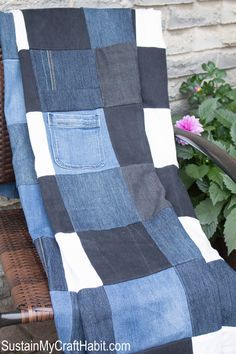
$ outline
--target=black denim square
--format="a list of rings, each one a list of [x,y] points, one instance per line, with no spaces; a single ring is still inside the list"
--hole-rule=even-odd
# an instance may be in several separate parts
[[[143,106],[149,108],[169,108],[168,89],[167,75],[166,56],[166,51],[162,48],[158,48],[138,47],[138,62],[140,78],[141,86],[141,94],[143,102]]]
[[[138,353],[141,354],[193,354],[192,342],[191,338],[188,338],[184,339],[177,341],[153,348],[140,352]]]
[[[171,265],[165,256],[157,246],[141,223],[136,223],[128,225],[128,226],[99,231],[88,231],[79,233],[79,237],[82,243],[83,247],[93,266],[102,280],[104,285],[112,284],[146,276],[171,267]]]
[[[146,134],[145,134],[143,106],[139,104],[131,104],[133,105],[128,105],[113,107],[108,107],[104,109],[107,124],[112,144],[120,165],[121,166],[126,166],[131,164],[148,163],[152,163],[152,158]]]
[[[141,92],[137,61],[137,50],[135,45],[126,43],[128,44],[120,44],[102,48],[96,49],[97,64],[104,105],[105,107],[136,103],[141,103]]]
[[[66,49],[87,49],[91,47],[83,8],[47,8],[49,9],[23,10],[24,17],[29,45],[30,49],[49,49],[53,50]]]

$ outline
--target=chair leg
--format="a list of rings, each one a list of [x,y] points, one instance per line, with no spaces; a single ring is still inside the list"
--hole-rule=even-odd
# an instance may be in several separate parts
[[[0,313],[0,328],[12,325],[14,325],[22,323],[22,315],[20,311],[14,311],[16,312],[12,312]]]
[[[35,322],[40,322],[44,321],[53,320],[54,316],[52,307],[46,307],[48,308],[41,307],[43,308],[33,308],[35,309],[29,308],[28,310],[24,310],[18,311],[20,310],[12,311],[13,312],[0,313],[0,328],[2,327],[19,324],[25,324]]]

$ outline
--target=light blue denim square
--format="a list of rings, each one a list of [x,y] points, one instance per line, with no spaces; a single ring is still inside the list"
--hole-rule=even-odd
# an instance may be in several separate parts
[[[18,57],[18,53],[16,44],[15,31],[14,22],[12,13],[6,13],[0,12],[0,31],[1,39],[0,44],[2,49],[3,55],[3,59],[17,59]]]
[[[27,124],[13,124],[8,126],[8,130],[10,139],[13,156],[12,160],[15,173],[16,182],[17,186],[29,184],[33,184],[37,183],[37,179],[34,167],[34,160],[35,162],[34,156],[30,142]]]
[[[106,292],[111,306],[115,338],[117,343],[130,343],[130,352],[120,351],[120,354],[134,353],[163,344],[192,336],[192,331],[190,315],[187,301],[184,289],[174,269],[170,268],[156,274],[146,277],[112,285],[104,286]]]
[[[103,9],[85,8],[84,11],[92,48],[99,48],[117,44],[120,43],[135,42],[134,27],[133,28],[132,9]]]
[[[6,120],[8,126],[13,124],[22,123],[26,123],[26,116],[24,96],[23,89],[21,71],[20,67],[20,63],[18,59],[8,59],[4,60],[3,59],[5,81],[4,82],[5,87],[4,96],[4,109]]]
[[[33,240],[34,240],[42,236],[54,238],[54,234],[49,223],[48,219],[43,203],[40,189],[38,184],[34,184],[30,185],[22,185],[18,187],[18,189],[23,210],[25,215],[28,228],[30,234]]]
[[[103,109],[96,109],[98,110],[62,112],[58,112],[44,113],[44,119],[47,135],[50,153],[56,175],[67,174],[78,174],[90,172],[97,172],[117,167],[119,166],[110,138]]]
[[[73,312],[74,310],[72,305],[71,296],[70,292],[66,291],[50,291],[50,295],[54,312],[55,326],[56,324],[57,333],[62,343],[66,343],[70,342],[72,334],[73,322]],[[71,351],[65,351],[65,354],[71,354]],[[79,340],[79,338],[75,339]]]

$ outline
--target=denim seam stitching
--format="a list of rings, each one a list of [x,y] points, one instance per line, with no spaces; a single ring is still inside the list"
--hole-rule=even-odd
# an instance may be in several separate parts
[[[192,337],[193,335],[193,327],[194,329],[193,322],[193,317],[191,311],[190,305],[187,293],[185,287],[185,286],[178,270],[175,265],[174,267],[173,265],[173,268],[175,271],[178,277],[184,291],[185,295],[188,308],[190,320],[191,322]]]

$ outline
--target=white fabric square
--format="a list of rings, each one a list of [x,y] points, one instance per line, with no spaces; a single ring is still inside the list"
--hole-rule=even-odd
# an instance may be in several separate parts
[[[222,334],[221,330],[218,331],[206,334],[200,336],[192,337],[193,354],[223,354],[222,349]]]
[[[236,327],[232,327],[224,326],[221,331],[222,331],[222,354],[236,354]]]
[[[136,9],[136,38],[137,46],[144,47],[151,47],[166,48],[162,32],[162,21],[161,12],[157,10],[151,9]]]
[[[155,108],[144,108],[145,129],[146,133],[149,143],[154,164],[155,167],[159,168],[164,167],[170,165],[174,165],[178,166],[174,134],[171,117],[170,109],[163,108],[159,109]]]
[[[84,250],[78,235],[75,233],[56,233],[55,237],[60,249],[68,290],[71,291],[77,292],[85,288],[93,288],[98,287],[103,285],[102,281],[101,279],[92,265]]]
[[[18,50],[18,51],[23,50],[28,50],[29,48],[28,38],[27,35],[24,18],[22,11],[18,10],[13,10],[12,12],[14,21],[16,37],[16,42]]]
[[[42,112],[30,112],[26,114],[26,116],[31,144],[35,158],[35,168],[37,177],[39,177],[51,175],[55,175],[55,172],[49,149],[46,131],[45,125]]]
[[[222,259],[219,254],[211,245],[205,234],[202,229],[200,222],[196,218],[184,216],[185,217],[179,217],[179,219],[184,228],[190,237],[199,249],[202,255],[206,262],[209,262],[217,260]]]

